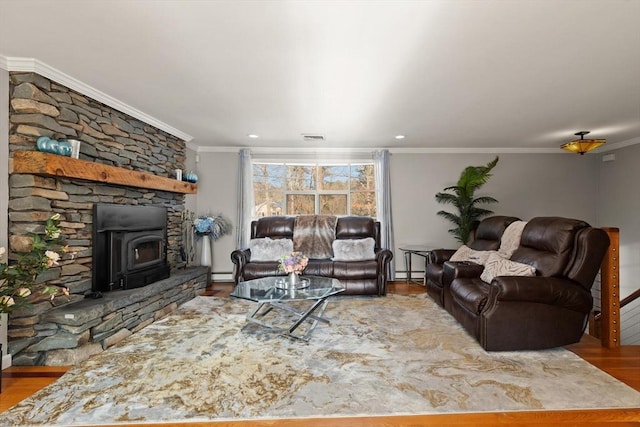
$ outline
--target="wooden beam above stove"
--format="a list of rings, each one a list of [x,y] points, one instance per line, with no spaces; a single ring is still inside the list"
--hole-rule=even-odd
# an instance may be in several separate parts
[[[140,188],[152,189],[177,193],[192,194],[197,193],[197,184],[185,182],[170,178],[158,176],[146,172],[136,171],[119,167],[53,154],[36,151],[18,151],[13,153],[13,157],[10,163],[10,173],[21,174],[29,174],[58,177],[72,178]]]

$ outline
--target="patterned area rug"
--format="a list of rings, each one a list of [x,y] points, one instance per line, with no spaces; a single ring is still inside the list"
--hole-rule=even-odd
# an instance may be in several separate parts
[[[540,351],[487,353],[444,311],[424,296],[391,296],[381,298],[334,298],[324,314],[332,319],[331,325],[319,324],[308,344],[279,335],[257,325],[246,325],[246,315],[254,303],[230,298],[198,297],[183,306],[173,314],[130,337],[119,345],[72,369],[55,383],[0,415],[0,425],[71,425],[279,418],[290,417],[425,414],[465,412],[640,407],[640,394],[564,349]]]

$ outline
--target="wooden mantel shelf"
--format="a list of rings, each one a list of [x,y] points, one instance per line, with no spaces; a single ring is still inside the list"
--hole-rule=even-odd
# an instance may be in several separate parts
[[[15,151],[10,166],[10,173],[23,174],[30,174],[59,177],[73,178],[140,188],[152,189],[178,193],[193,194],[197,192],[196,184],[180,181],[175,179],[157,176],[152,174],[63,156],[36,151]]]

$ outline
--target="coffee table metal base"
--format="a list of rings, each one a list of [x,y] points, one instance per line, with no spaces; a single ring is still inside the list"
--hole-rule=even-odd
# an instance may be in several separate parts
[[[308,342],[311,334],[319,321],[330,325],[330,320],[322,316],[328,303],[328,296],[316,300],[305,310],[300,310],[280,301],[264,301],[259,303],[256,309],[251,312],[247,317],[247,321],[269,328],[273,330],[282,332],[282,334],[290,337]],[[263,319],[274,309],[280,309],[293,314],[298,317],[290,326],[286,327],[278,326]],[[309,321],[311,324],[304,334],[298,334],[295,332],[305,321]]]

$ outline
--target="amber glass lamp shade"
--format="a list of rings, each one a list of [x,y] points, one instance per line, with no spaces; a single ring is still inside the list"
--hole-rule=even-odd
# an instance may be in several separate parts
[[[606,140],[602,139],[584,139],[584,135],[591,133],[587,131],[577,132],[575,135],[578,135],[582,138],[563,144],[560,148],[573,153],[578,153],[582,155],[587,152],[597,148],[606,143]]]

